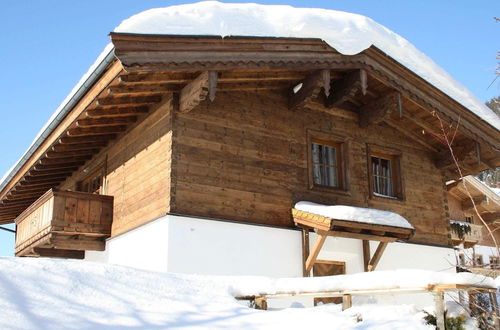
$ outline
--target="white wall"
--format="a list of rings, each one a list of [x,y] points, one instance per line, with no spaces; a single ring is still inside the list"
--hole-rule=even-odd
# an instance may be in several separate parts
[[[291,277],[302,276],[302,259],[301,235],[298,231],[227,222],[176,216],[168,216],[170,225],[168,260],[168,270],[174,272],[219,275],[262,275],[274,277]]]
[[[167,215],[124,234],[112,238],[107,241],[105,252],[86,252],[86,260],[101,261],[155,271],[163,271],[212,275],[260,275],[274,277],[302,277],[302,252],[300,231],[197,218]],[[438,271],[455,272],[455,258],[453,249],[401,243],[389,243],[378,265],[377,270],[388,270],[402,268],[424,269]],[[363,271],[362,240],[328,237],[318,258],[345,262],[347,275]],[[432,305],[432,296],[428,293],[419,295],[363,297],[355,298],[354,302],[412,303],[422,307]],[[278,302],[280,307],[290,306],[292,300]],[[370,242],[371,254],[375,252],[378,242]],[[312,304],[312,299],[300,299],[305,306]],[[315,241],[316,234],[310,234],[311,249]]]

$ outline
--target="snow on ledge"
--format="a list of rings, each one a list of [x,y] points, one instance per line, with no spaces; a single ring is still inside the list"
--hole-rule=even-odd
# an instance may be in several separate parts
[[[295,209],[302,211],[311,213],[334,219],[380,225],[411,229],[415,229],[405,218],[398,214],[393,212],[375,209],[341,205],[324,205],[305,201],[301,201],[295,204]]]
[[[315,292],[342,291],[396,290],[415,289],[425,290],[434,285],[468,285],[495,289],[497,285],[494,279],[481,275],[469,273],[450,273],[413,269],[401,269],[397,270],[368,272],[344,275],[297,278],[281,278],[275,279],[264,277],[233,277],[234,282],[230,286],[230,294],[236,297],[241,297],[286,294],[295,294]]]
[[[357,54],[373,45],[460,103],[496,129],[500,130],[500,118],[481,101],[430,58],[402,37],[371,19],[361,15],[339,11],[315,8],[296,8],[284,5],[264,5],[252,3],[223,3],[215,1],[205,1],[191,4],[172,6],[147,10],[125,20],[113,31],[121,33],[187,35],[275,37],[320,38],[345,56]]]

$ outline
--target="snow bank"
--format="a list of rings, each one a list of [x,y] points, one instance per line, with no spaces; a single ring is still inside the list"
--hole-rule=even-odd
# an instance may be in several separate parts
[[[359,222],[365,223],[413,229],[415,228],[404,218],[398,214],[388,211],[374,209],[340,205],[323,205],[305,201],[301,201],[295,204],[295,209],[334,219]]]
[[[312,8],[298,8],[282,5],[273,5],[222,3],[215,1],[207,1],[192,4],[173,6],[148,10],[135,15],[123,21],[114,31],[126,33],[185,35],[280,37],[321,38],[340,53],[347,55],[357,54],[373,45],[377,47],[418,75],[457,101],[494,127],[500,130],[500,118],[462,85],[456,81],[443,69],[404,38],[369,18],[364,16],[340,11]]]
[[[430,280],[434,283],[459,280],[465,283],[476,282],[479,278],[452,277],[430,272],[407,271],[391,273],[385,272],[324,278],[275,279],[252,277],[217,277],[149,272],[118,266],[81,261],[1,257],[0,262],[0,329],[117,329],[132,327],[141,329],[181,327],[199,329],[235,328],[256,329],[269,328],[360,329],[433,329],[424,325],[420,313],[413,306],[382,306],[376,305],[356,306],[343,312],[336,306],[323,306],[315,308],[290,308],[278,311],[260,311],[248,308],[235,301],[232,294],[253,294],[266,291],[292,291],[298,288],[303,290],[366,286],[370,283],[390,285],[393,280],[397,285],[422,284]]]

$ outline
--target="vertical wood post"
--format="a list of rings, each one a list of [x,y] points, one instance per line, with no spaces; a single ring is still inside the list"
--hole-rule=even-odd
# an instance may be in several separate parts
[[[309,230],[306,228],[302,228],[302,257],[303,263],[302,261],[303,271],[303,276],[306,277],[311,276],[309,275],[311,274],[306,271],[306,262],[310,252],[309,251]]]
[[[342,296],[342,310],[345,310],[352,307],[352,296],[347,294],[346,294]]]
[[[363,251],[364,271],[367,272],[368,272],[368,267],[370,260],[371,255],[369,242],[368,240],[364,240],[362,241]]]
[[[267,310],[268,306],[267,305],[267,299],[262,297],[256,297],[255,300],[255,304],[257,308],[257,309],[262,310]]]
[[[434,295],[435,304],[436,322],[437,329],[441,330],[445,330],[444,306],[444,293],[442,292],[435,292]]]
[[[498,304],[497,299],[496,293],[492,292],[489,295],[491,303],[493,315],[494,323],[497,329],[500,329],[500,313]]]

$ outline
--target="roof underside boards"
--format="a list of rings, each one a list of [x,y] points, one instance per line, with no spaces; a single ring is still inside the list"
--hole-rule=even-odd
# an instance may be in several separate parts
[[[0,193],[0,223],[9,223],[48,189],[55,188],[108,144],[126,131],[153,108],[180,98],[178,107],[182,110],[183,91],[192,90],[203,85],[204,95],[199,94],[194,106],[205,99],[216,97],[216,93],[223,92],[273,90],[290,95],[290,107],[304,107],[359,121],[363,118],[365,124],[389,125],[419,143],[435,156],[437,166],[447,172],[448,177],[457,177],[442,139],[442,132],[437,112],[446,126],[462,116],[454,142],[458,157],[467,173],[474,173],[482,169],[500,165],[500,156],[495,146],[500,145],[499,133],[467,110],[375,49],[353,56],[341,55],[321,40],[290,38],[238,38],[147,36],[112,33],[112,38],[117,59],[108,67],[99,80],[92,85],[70,112],[12,177]],[[366,109],[375,104],[390,104],[383,113],[366,116]],[[300,82],[303,86],[298,93],[291,92]]]

